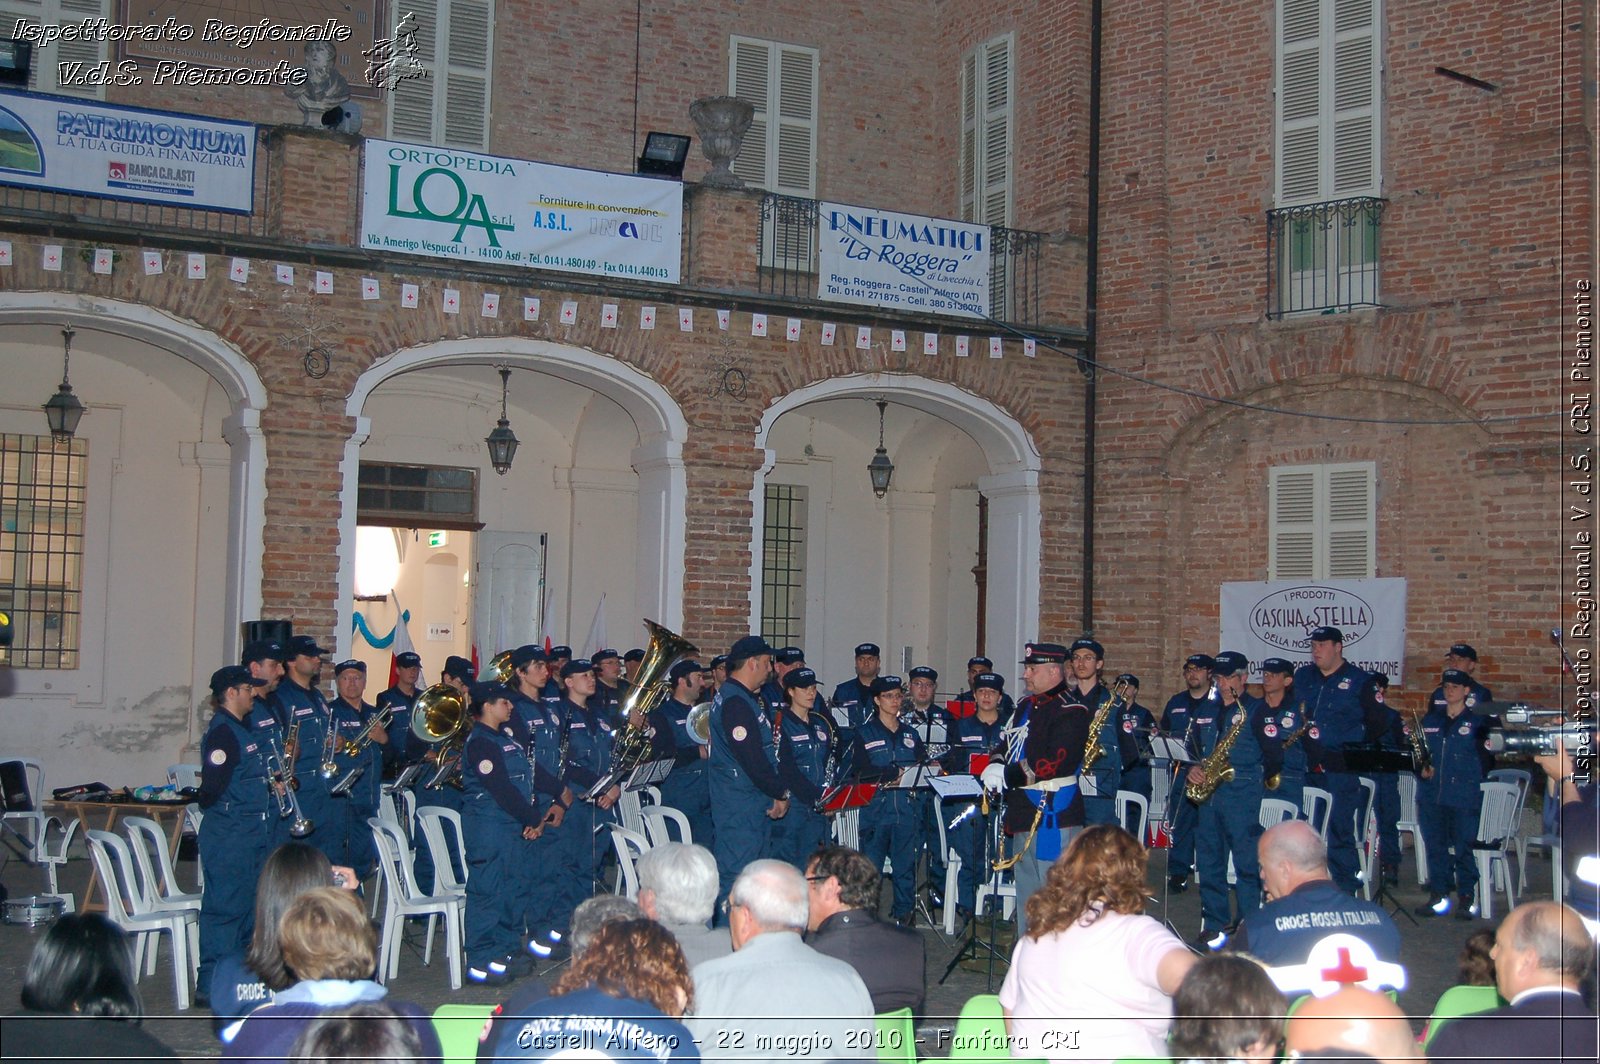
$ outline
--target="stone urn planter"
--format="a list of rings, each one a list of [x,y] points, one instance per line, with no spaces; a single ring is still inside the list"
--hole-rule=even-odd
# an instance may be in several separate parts
[[[700,183],[711,187],[735,189],[744,187],[744,181],[730,170],[730,164],[740,153],[743,138],[752,123],[754,108],[750,103],[731,96],[700,98],[690,105],[689,114],[698,132],[703,155],[713,166]]]

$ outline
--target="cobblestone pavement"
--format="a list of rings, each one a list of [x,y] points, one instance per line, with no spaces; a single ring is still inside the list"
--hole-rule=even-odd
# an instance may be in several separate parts
[[[925,1016],[918,1026],[918,1057],[947,1056],[949,1030],[963,1003],[973,995],[999,989],[1012,941],[1010,925],[993,928],[983,923],[975,930],[981,944],[974,956],[957,964],[945,981],[939,982],[960,944],[925,926],[921,931],[927,943],[929,989]],[[1442,990],[1455,982],[1457,953],[1472,930],[1489,925],[1485,921],[1425,920],[1415,925],[1401,916],[1399,923],[1410,984],[1398,999],[1419,1030]],[[169,950],[163,945],[155,975],[144,977],[140,986],[149,1018],[147,1029],[190,1059],[214,1058],[220,1054],[206,1009],[175,1013]],[[449,989],[447,968],[440,956],[444,932],[438,931],[433,965],[422,965],[420,928],[409,931],[398,978],[391,983],[391,994],[431,1009],[444,1002],[493,1003],[503,994],[492,988]],[[1168,920],[1183,938],[1199,931],[1199,897],[1193,885],[1182,894],[1166,894],[1164,853],[1157,851],[1151,860],[1149,916]],[[0,1013],[18,1010],[17,993],[34,940],[43,930],[0,924],[0,986],[6,987]],[[42,875],[13,856],[6,863],[0,877],[13,898],[42,890]],[[1395,897],[1407,910],[1425,900],[1408,851]],[[1550,863],[1543,855],[1530,856],[1527,898],[1550,897]],[[88,876],[88,860],[74,860],[67,865],[61,884],[81,898]],[[179,880],[193,883],[193,864],[180,861]],[[1504,894],[1496,898],[1496,919],[1504,915]],[[991,958],[987,948],[992,937],[998,957]]]

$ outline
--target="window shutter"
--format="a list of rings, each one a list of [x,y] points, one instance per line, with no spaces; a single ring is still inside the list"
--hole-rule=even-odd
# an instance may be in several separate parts
[[[81,63],[86,70],[109,58],[110,50],[107,42],[91,40],[56,41],[48,48],[34,47],[28,81],[29,90],[91,99],[104,99],[104,86],[62,86],[59,80],[59,64]],[[108,17],[107,0],[0,0],[0,33],[9,38],[18,20],[32,25],[76,23],[86,18]]]
[[[1378,0],[1279,0],[1278,67],[1278,202],[1282,205],[1378,194],[1379,22]]]
[[[1376,105],[1379,90],[1374,0],[1334,0],[1333,172],[1331,193],[1335,198],[1376,194],[1378,184],[1376,169],[1377,154]]]
[[[816,150],[819,53],[813,49],[734,37],[730,49],[730,93],[751,104],[755,113],[738,158],[731,165],[732,171],[751,185],[787,195],[814,198],[816,191]]]
[[[1272,516],[1272,528],[1270,534],[1268,579],[1275,580],[1315,578],[1316,510],[1316,476],[1314,470],[1305,468],[1294,469],[1280,468],[1271,470],[1269,510]]]
[[[488,148],[491,100],[493,37],[493,0],[409,0],[404,9],[417,23],[418,52],[429,72],[427,76],[400,80],[389,95],[389,135],[398,139],[480,150]]]
[[[1327,576],[1333,579],[1367,578],[1375,575],[1374,541],[1375,513],[1374,485],[1375,467],[1368,463],[1329,467],[1327,471],[1328,495],[1327,516],[1328,555]]]
[[[978,149],[977,122],[978,102],[977,52],[973,51],[963,58],[960,91],[961,110],[959,196],[959,217],[970,222],[977,217],[976,199],[978,183]]]
[[[961,110],[958,211],[963,220],[998,225],[1009,225],[1012,200],[1012,163],[1013,37],[1009,34],[984,42],[963,58],[960,89]]]
[[[768,188],[767,162],[769,155],[767,148],[771,46],[764,42],[733,38],[730,57],[730,94],[751,104],[754,109],[754,116],[750,127],[744,138],[740,153],[730,166],[731,171],[753,187]]]

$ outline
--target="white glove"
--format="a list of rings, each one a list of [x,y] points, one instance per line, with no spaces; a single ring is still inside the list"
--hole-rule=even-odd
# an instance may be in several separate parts
[[[1005,781],[1005,764],[992,762],[984,768],[980,778],[985,790],[994,793],[1003,791]]]

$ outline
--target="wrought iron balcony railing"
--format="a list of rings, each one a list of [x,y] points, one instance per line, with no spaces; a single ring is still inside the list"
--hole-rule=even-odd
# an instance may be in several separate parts
[[[1380,231],[1386,200],[1361,197],[1295,206],[1268,211],[1268,318],[1279,319],[1291,315],[1338,312],[1379,305]]]

